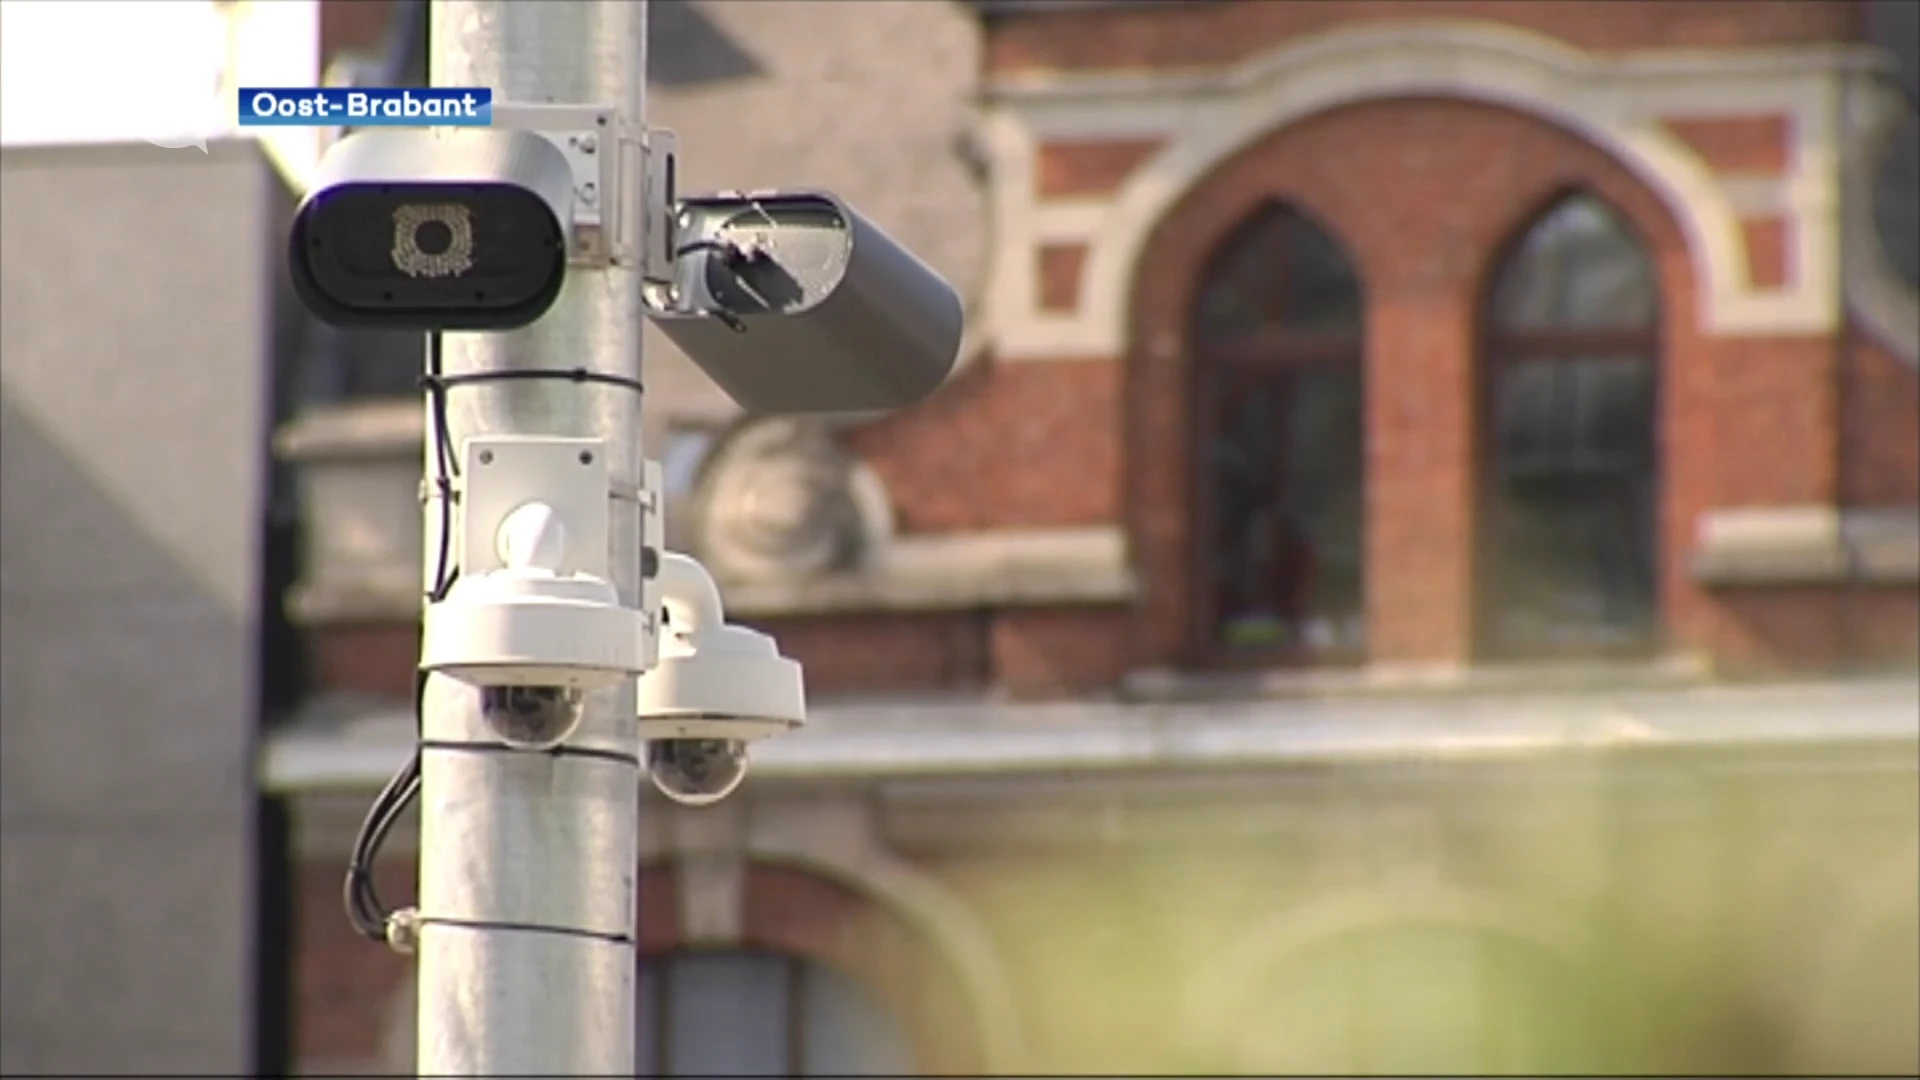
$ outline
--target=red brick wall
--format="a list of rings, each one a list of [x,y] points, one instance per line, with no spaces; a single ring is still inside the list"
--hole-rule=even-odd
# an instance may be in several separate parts
[[[340,53],[350,50],[377,51],[392,22],[394,5],[393,0],[324,0],[319,5],[319,40],[322,71]]]
[[[990,646],[993,684],[1004,693],[1017,698],[1035,698],[1086,693],[1112,687],[1131,666],[1130,616],[1123,610],[1107,608],[1035,608],[1001,612],[992,619]]]
[[[1060,362],[980,363],[924,403],[887,417],[854,433],[850,442],[886,484],[903,532],[938,532],[1001,527],[1058,527],[1109,523],[1119,517],[1121,453],[1116,418],[1120,407],[1121,371],[1103,359],[1070,358]]]
[[[1111,194],[1129,174],[1153,155],[1162,146],[1159,139],[1115,139],[1111,140],[1074,140],[1043,143],[1038,149],[1035,165],[1036,195],[1043,200]]]
[[[1841,448],[1842,492],[1848,505],[1910,507],[1920,504],[1920,369],[1896,357],[1884,344],[1860,330],[1854,336],[1842,382],[1844,416]]]
[[[1704,505],[1735,507],[1834,504],[1839,495],[1839,463],[1836,437],[1839,338],[1731,339],[1712,343],[1711,401],[1699,412],[1676,419],[1679,423],[1712,425],[1713,441],[1699,450],[1712,461],[1713,474]]]
[[[978,691],[991,688],[1016,698],[1043,698],[1097,691],[1113,685],[1127,669],[1129,618],[1124,609],[1108,606],[1078,608],[1043,608],[951,613],[805,617],[755,620],[756,627],[776,637],[784,654],[802,663],[810,697],[863,693],[904,693],[916,691]]]
[[[1247,59],[1288,38],[1348,25],[1421,18],[1489,20],[1556,37],[1589,51],[1613,53],[1652,48],[1773,46],[1856,39],[1858,18],[1855,4],[1830,0],[1559,0],[1550,4],[1516,0],[1237,0],[1233,2],[1031,15],[995,20],[986,39],[986,65],[989,72],[1077,71],[1214,66]]]
[[[364,694],[399,702],[412,701],[420,652],[419,626],[413,619],[399,622],[336,624],[315,629],[309,635],[314,684],[326,690]]]
[[[872,615],[754,619],[755,627],[774,636],[783,654],[802,663],[808,696],[839,694],[854,691],[885,693],[921,690],[959,690],[980,687],[989,680],[991,662],[986,651],[991,616],[968,613],[942,613],[919,615]]]
[[[1790,587],[1731,589],[1717,597],[1716,670],[1727,676],[1764,676],[1786,670],[1911,669],[1920,655],[1920,596],[1912,586],[1863,585],[1855,587]]]
[[[293,1057],[301,1066],[365,1064],[372,1067],[381,1061],[383,1042],[392,1026],[396,995],[405,984],[411,962],[357,935],[347,921],[340,897],[346,858],[312,860],[297,871],[293,920]],[[415,875],[411,861],[389,858],[376,869],[375,881],[383,901],[393,907],[413,903]]]
[[[1663,126],[1698,156],[1712,173],[1722,176],[1781,176],[1786,172],[1793,157],[1792,134],[1788,117],[1763,113],[1759,114],[1709,117],[1693,116],[1663,120]]]

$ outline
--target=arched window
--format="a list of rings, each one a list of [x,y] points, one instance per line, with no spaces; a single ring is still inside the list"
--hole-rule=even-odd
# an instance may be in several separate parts
[[[1574,194],[1557,201],[1528,226],[1497,269],[1486,304],[1486,473],[1480,568],[1479,624],[1481,653],[1499,659],[1643,652],[1657,645],[1657,399],[1660,301],[1657,277],[1643,248],[1609,209],[1588,194]]]
[[[795,957],[760,951],[686,951],[642,963],[637,991],[636,1074],[642,1077],[698,1077],[913,1076],[916,1066],[912,1046],[899,1021],[866,988],[836,970]]]
[[[1309,217],[1290,207],[1273,205],[1238,228],[1213,259],[1198,295],[1192,334],[1197,401],[1196,602],[1198,650],[1201,660],[1236,664],[1352,662],[1360,659],[1364,643],[1362,512],[1363,453],[1362,336],[1364,309],[1360,281],[1342,245]]]

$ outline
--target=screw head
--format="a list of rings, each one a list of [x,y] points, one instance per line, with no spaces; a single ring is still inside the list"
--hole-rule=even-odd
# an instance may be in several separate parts
[[[581,450],[578,456],[580,463],[584,465],[589,465],[593,463],[594,459],[593,451]]]
[[[478,456],[479,463],[483,465],[491,464],[494,458],[493,452],[489,450],[482,450]]]

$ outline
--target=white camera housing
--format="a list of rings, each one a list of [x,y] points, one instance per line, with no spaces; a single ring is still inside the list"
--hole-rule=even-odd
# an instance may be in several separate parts
[[[805,696],[801,665],[781,655],[772,637],[748,628],[726,624],[718,590],[704,566],[687,555],[668,552],[661,555],[656,586],[659,606],[667,614],[660,631],[657,663],[639,677],[637,713],[643,739],[709,738],[757,741],[801,727],[805,721]]]
[[[496,735],[509,744],[524,749],[548,749],[569,739],[583,719],[585,693],[614,687],[641,672],[651,629],[643,611],[623,606],[605,571],[608,547],[608,481],[604,445],[600,440],[504,436],[467,439],[462,449],[464,483],[455,517],[454,553],[462,574],[443,600],[429,605],[424,618],[421,670],[453,678],[482,690],[482,712]]]
[[[748,769],[747,747],[754,742],[800,727],[806,716],[801,665],[780,655],[771,637],[749,629],[725,624],[719,593],[710,575],[695,559],[676,553],[662,553],[648,599],[662,615],[656,663],[638,679],[637,717],[650,779],[661,793],[683,805],[704,806],[723,800],[743,783]]]

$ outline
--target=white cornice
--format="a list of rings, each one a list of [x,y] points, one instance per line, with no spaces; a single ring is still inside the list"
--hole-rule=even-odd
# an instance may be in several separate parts
[[[1143,770],[1168,773],[1190,769],[1408,761],[1435,762],[1544,758],[1556,754],[1647,748],[1790,746],[1920,740],[1920,689],[1910,677],[1879,680],[1605,693],[1458,698],[1411,695],[1391,699],[1275,700],[1165,704],[1078,703],[1032,704],[922,702],[817,708],[804,732],[754,747],[754,774],[763,780],[925,776],[1003,776]],[[390,777],[412,749],[413,716],[395,709],[351,723],[282,731],[271,738],[259,766],[266,789],[286,793],[375,786]]]
[[[1008,360],[1119,356],[1125,349],[1132,281],[1148,235],[1186,192],[1232,155],[1291,122],[1347,104],[1398,97],[1436,95],[1505,106],[1567,130],[1609,153],[1660,197],[1686,237],[1698,284],[1701,329],[1715,337],[1831,334],[1839,324],[1838,181],[1840,90],[1849,73],[1877,69],[1884,61],[1872,48],[1836,45],[1745,51],[1662,50],[1615,57],[1588,54],[1546,36],[1486,22],[1423,20],[1342,28],[1291,42],[1225,70],[1013,75],[1000,78],[985,91],[994,167],[994,219],[1009,242],[997,245],[988,301],[999,357]],[[1087,204],[1061,209],[1035,195],[1036,150],[1048,140],[1154,138],[1163,143],[1097,211]],[[1787,116],[1795,140],[1785,176],[1739,179],[1731,188],[1662,122],[1668,118],[1757,115]],[[1030,237],[1067,242],[1077,233],[1090,246],[1079,311],[1066,315],[1039,311]],[[1769,207],[1788,215],[1796,226],[1789,285],[1776,289],[1751,287],[1740,219]]]
[[[1891,71],[1891,61],[1871,46],[1828,44],[1756,50],[1658,49],[1613,56],[1595,56],[1541,34],[1479,20],[1425,19],[1327,31],[1220,69],[1130,70],[1085,73],[1022,72],[990,77],[982,93],[988,102],[1014,103],[1076,97],[1110,101],[1132,97],[1163,99],[1170,96],[1238,96],[1296,68],[1390,48],[1416,54],[1456,51],[1465,59],[1492,47],[1548,66],[1565,77],[1610,80],[1622,78],[1723,80],[1728,77],[1771,77],[1845,71]]]

